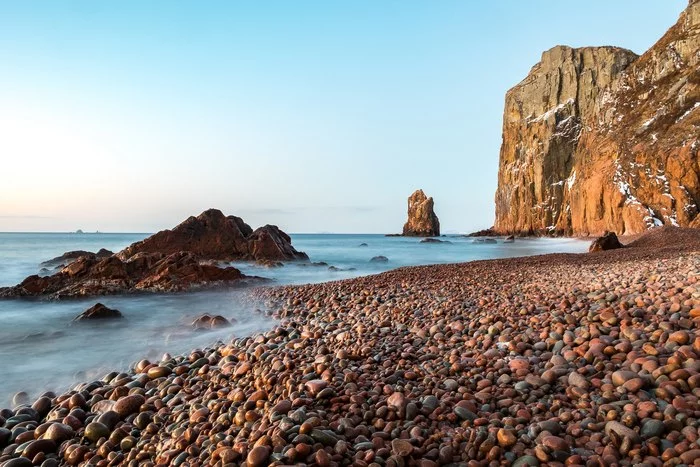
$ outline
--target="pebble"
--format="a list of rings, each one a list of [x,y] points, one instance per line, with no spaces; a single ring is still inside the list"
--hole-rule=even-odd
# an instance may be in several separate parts
[[[442,465],[661,465],[693,465],[700,457],[698,419],[700,412],[700,342],[696,322],[700,316],[699,255],[669,248],[642,250],[627,248],[609,254],[624,255],[625,261],[609,263],[606,255],[560,255],[402,269],[347,281],[251,290],[248,298],[253,306],[280,318],[276,329],[155,361],[141,360],[128,372],[112,372],[100,381],[86,382],[61,395],[49,394],[0,412],[0,461],[21,465],[145,465],[281,465],[431,467]]]

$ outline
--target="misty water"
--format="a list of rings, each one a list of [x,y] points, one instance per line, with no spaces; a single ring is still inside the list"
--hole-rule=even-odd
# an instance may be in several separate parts
[[[0,406],[7,406],[14,392],[25,391],[34,397],[47,390],[63,391],[77,382],[98,378],[111,371],[126,371],[132,363],[143,358],[158,360],[164,353],[177,354],[270,329],[276,321],[257,311],[254,303],[247,299],[245,288],[162,295],[143,294],[57,301],[34,299],[0,300]],[[512,243],[476,243],[469,238],[455,236],[445,237],[450,243],[420,243],[420,239],[377,235],[292,234],[293,246],[310,255],[311,263],[287,263],[283,267],[271,268],[240,262],[231,263],[247,274],[271,278],[269,285],[298,284],[344,279],[381,272],[403,266],[446,263],[560,252],[584,252],[589,243],[571,239],[519,239]],[[42,234],[0,233],[0,286],[15,285],[29,275],[39,273],[42,262],[72,250],[96,251],[102,247],[116,252],[135,241],[145,238],[148,234]],[[125,320],[73,323],[73,318],[98,301],[123,313]],[[232,327],[213,331],[193,331],[189,323],[202,313],[219,314],[233,321]],[[380,254],[390,259],[385,263],[374,263],[369,260]]]

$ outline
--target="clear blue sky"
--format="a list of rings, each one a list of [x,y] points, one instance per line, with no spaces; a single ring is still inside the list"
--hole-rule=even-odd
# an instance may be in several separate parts
[[[156,231],[212,206],[244,217],[253,227],[272,222],[291,232],[399,232],[405,219],[406,197],[419,186],[434,199],[444,232],[466,232],[492,224],[504,94],[538,62],[542,51],[556,45],[618,45],[642,53],[674,23],[688,0],[590,0],[585,2],[428,0],[288,1],[93,1],[3,1],[0,11],[0,231],[59,231],[63,230]]]

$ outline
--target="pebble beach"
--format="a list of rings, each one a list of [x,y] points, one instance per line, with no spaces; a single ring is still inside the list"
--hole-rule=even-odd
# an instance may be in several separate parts
[[[129,372],[113,372],[96,381],[88,381],[63,394],[47,393],[33,401],[17,393],[14,406],[0,411],[0,463],[3,467],[73,465],[185,466],[224,465],[401,466],[476,465],[694,465],[700,461],[700,405],[700,340],[697,329],[700,312],[700,239],[694,230],[658,229],[624,249],[590,254],[562,254],[399,269],[376,275],[319,284],[255,289],[248,299],[261,310],[281,320],[274,330],[157,361],[140,360]]]

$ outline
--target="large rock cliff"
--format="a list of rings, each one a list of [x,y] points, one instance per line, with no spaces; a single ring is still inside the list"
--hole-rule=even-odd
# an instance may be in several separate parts
[[[700,120],[700,1],[693,0],[675,25],[648,51],[639,57],[630,51],[612,47],[591,47],[576,49],[560,46],[547,51],[525,79],[506,94],[494,229],[499,233],[560,234],[593,235],[608,230],[621,234],[637,233],[657,225],[692,225],[700,223],[697,215],[700,198],[700,168],[698,161]]]

